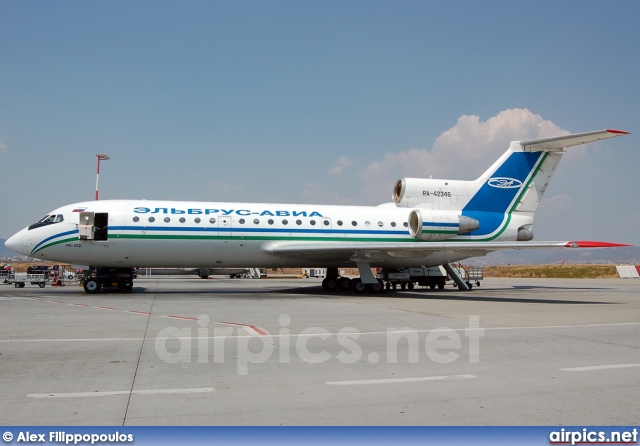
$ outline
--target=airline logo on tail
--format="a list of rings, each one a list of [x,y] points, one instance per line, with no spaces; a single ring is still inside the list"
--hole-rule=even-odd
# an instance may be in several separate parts
[[[495,177],[497,178],[492,178],[487,181],[488,185],[495,188],[507,189],[512,188],[519,188],[523,185],[522,181],[513,178],[499,177]]]

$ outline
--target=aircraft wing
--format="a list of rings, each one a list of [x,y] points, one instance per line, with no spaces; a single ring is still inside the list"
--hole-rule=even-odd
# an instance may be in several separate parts
[[[336,242],[301,243],[285,242],[270,244],[263,247],[265,251],[278,256],[292,258],[303,258],[316,261],[328,260],[335,261],[352,261],[371,262],[395,259],[428,257],[432,254],[438,252],[449,252],[462,254],[466,257],[483,256],[493,251],[511,249],[578,248],[600,248],[630,246],[631,245],[607,242],[591,241],[552,241],[550,242],[418,242],[394,243],[358,242],[342,243]]]

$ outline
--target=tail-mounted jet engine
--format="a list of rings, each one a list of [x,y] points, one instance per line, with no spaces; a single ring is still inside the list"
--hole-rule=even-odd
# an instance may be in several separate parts
[[[478,229],[480,225],[478,221],[472,218],[459,215],[454,212],[426,212],[418,210],[414,210],[409,213],[408,225],[411,236],[417,239],[424,240],[435,241],[448,239],[463,234],[469,233]]]
[[[470,191],[474,188],[473,181],[452,180],[413,178],[403,178],[397,181],[393,189],[392,198],[397,207],[416,207],[428,209],[451,210],[461,209],[470,199]]]

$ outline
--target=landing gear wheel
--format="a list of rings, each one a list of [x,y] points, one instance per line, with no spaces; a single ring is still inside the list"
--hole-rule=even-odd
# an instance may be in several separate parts
[[[322,282],[322,286],[325,291],[334,291],[337,289],[338,285],[336,280],[332,278],[325,278]]]
[[[86,281],[85,282],[83,286],[85,291],[85,292],[90,294],[94,294],[99,292],[101,288],[101,283],[95,280],[91,279]]]
[[[414,288],[414,284],[413,282],[409,282],[407,285],[408,290],[413,290]]]
[[[365,285],[360,278],[351,281],[351,285],[352,291],[356,294],[360,294],[364,293],[366,289]]]
[[[340,278],[339,278],[337,283],[337,287],[339,291],[349,291],[351,288],[351,278],[342,277]]]
[[[469,282],[465,282],[468,287],[469,292],[473,287],[473,285]]]
[[[367,291],[371,293],[379,293],[383,292],[383,287],[380,283],[376,283],[374,284],[369,284],[365,285],[366,292]]]

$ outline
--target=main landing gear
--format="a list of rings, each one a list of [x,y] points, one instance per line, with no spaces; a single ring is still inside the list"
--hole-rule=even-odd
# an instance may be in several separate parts
[[[362,294],[366,292],[371,293],[385,293],[383,282],[375,278],[372,273],[368,263],[357,263],[361,277],[352,279],[339,276],[338,268],[327,268],[327,273],[326,278],[322,281],[322,286],[325,291],[351,291],[356,294]]]

